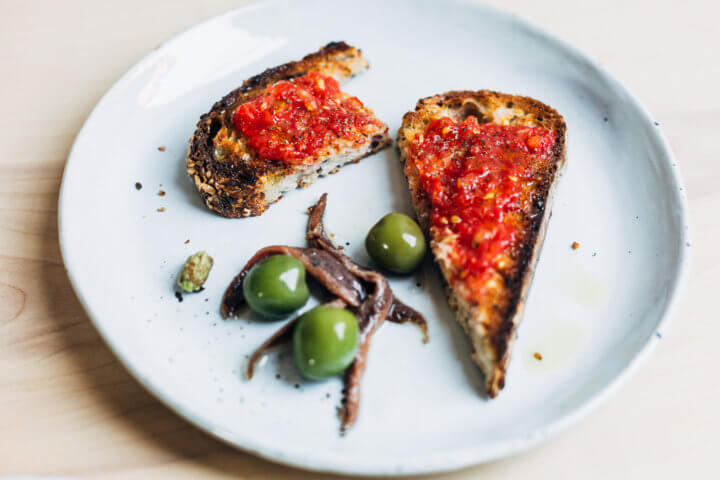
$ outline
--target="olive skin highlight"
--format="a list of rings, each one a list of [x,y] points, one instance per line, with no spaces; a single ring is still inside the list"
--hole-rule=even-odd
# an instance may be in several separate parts
[[[365,246],[368,253],[381,267],[393,273],[406,274],[415,270],[422,262],[427,250],[426,240],[418,224],[410,217],[401,213],[391,213],[385,216],[372,227],[365,240]]]
[[[353,314],[345,309],[325,306],[318,306],[303,314],[293,332],[293,347],[295,364],[304,377],[313,380],[322,380],[341,374],[353,362],[359,343],[359,331],[357,319]]]
[[[288,315],[304,305],[309,297],[309,291],[306,280],[306,273],[303,264],[295,258],[283,255],[273,255],[262,260],[249,271],[243,282],[243,294],[248,305],[252,310],[268,319],[278,319]]]

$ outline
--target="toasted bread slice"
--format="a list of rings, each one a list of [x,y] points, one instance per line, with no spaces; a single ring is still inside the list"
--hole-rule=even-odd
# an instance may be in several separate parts
[[[334,42],[296,62],[292,62],[270,69],[249,79],[214,105],[208,113],[202,116],[191,140],[186,160],[188,172],[207,206],[225,217],[243,217],[259,215],[289,190],[310,185],[321,175],[335,173],[340,166],[356,161],[390,144],[388,129],[357,99],[341,91],[335,82],[341,82],[367,68],[368,64],[359,50],[342,42]],[[277,120],[289,104],[299,116]],[[260,122],[268,112],[277,123],[258,127],[253,121]],[[319,115],[329,111],[336,115],[334,129],[325,128],[333,122]],[[235,115],[241,105],[246,116],[239,120]],[[321,95],[304,102],[309,93]],[[315,146],[309,154],[308,143]],[[324,98],[331,98],[324,103],[317,103]]]
[[[431,249],[445,281],[449,304],[471,341],[474,360],[485,374],[487,394],[494,398],[503,387],[512,345],[543,242],[559,173],[565,162],[565,122],[559,113],[545,104],[531,98],[483,90],[449,92],[420,100],[414,111],[405,114],[398,136],[398,146],[419,222],[430,239]]]

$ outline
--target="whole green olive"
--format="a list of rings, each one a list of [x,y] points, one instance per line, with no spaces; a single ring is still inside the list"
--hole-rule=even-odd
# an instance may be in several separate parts
[[[252,310],[266,317],[273,318],[281,318],[291,313],[304,305],[309,297],[309,291],[306,281],[305,269],[302,263],[295,258],[283,255],[273,255],[262,260],[249,271],[243,282],[243,291],[246,302]]]
[[[318,306],[303,314],[295,328],[293,335],[293,346],[295,363],[303,376],[313,380],[325,379],[342,373],[353,361],[358,347],[359,337],[358,322],[354,315],[345,309],[325,306]]]
[[[401,213],[389,213],[371,228],[365,240],[365,246],[368,253],[377,263],[387,270],[396,273],[410,273],[420,265],[426,253],[426,243],[425,238],[418,224],[410,217]]]

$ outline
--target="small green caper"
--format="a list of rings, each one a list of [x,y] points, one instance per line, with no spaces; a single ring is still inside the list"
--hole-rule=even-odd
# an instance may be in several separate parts
[[[208,277],[213,264],[213,260],[211,256],[204,251],[200,251],[188,257],[178,278],[177,285],[186,292],[195,292],[200,290]]]

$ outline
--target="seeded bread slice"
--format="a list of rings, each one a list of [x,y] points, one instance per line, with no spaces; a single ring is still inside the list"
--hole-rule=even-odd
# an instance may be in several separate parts
[[[473,349],[472,358],[484,373],[488,395],[492,398],[503,388],[512,345],[516,336],[516,329],[523,315],[524,306],[542,246],[551,212],[552,201],[560,172],[565,163],[565,147],[566,125],[561,115],[549,106],[531,98],[483,90],[479,91],[453,91],[419,100],[414,111],[405,114],[398,136],[398,145],[412,197],[412,201],[420,224],[430,238],[431,249],[445,281],[449,305],[456,313],[457,319],[469,337]],[[504,306],[482,304],[468,300],[462,292],[467,286],[457,279],[451,282],[448,246],[440,234],[430,235],[430,201],[420,186],[418,170],[408,158],[411,144],[416,135],[424,133],[430,120],[447,116],[460,122],[472,114],[481,123],[541,127],[556,131],[556,139],[551,151],[551,167],[536,174],[530,205],[532,211],[524,212],[526,220],[523,224],[525,243],[514,253],[514,263],[502,280]]]
[[[378,127],[368,135],[368,141],[360,145],[339,139],[330,146],[329,153],[319,157],[309,164],[293,165],[280,161],[272,161],[261,158],[247,144],[247,139],[233,127],[232,115],[237,107],[263,94],[267,87],[281,80],[289,80],[313,71],[335,78],[341,83],[369,66],[359,50],[342,42],[333,42],[298,61],[271,68],[260,74],[250,78],[215,104],[209,112],[202,116],[191,140],[186,160],[187,170],[203,200],[209,208],[226,217],[243,217],[260,215],[273,203],[280,199],[286,191],[310,185],[320,176],[336,172],[338,168],[348,163],[354,163],[390,144],[387,126],[383,125]]]

